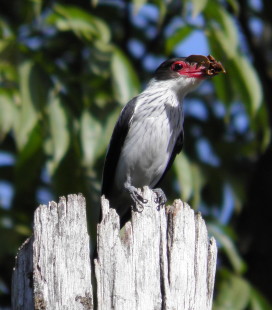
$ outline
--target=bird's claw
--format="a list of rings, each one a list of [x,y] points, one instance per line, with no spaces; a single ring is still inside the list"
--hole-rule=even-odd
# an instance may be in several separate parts
[[[125,188],[126,188],[135,204],[134,209],[135,210],[138,212],[142,212],[144,208],[144,204],[145,206],[148,202],[148,200],[144,198],[143,197],[138,191],[135,187],[129,184],[125,184]],[[153,189],[153,191],[156,195],[156,197],[154,200],[154,201],[157,205],[157,209],[160,210],[160,208],[166,204],[167,200],[165,193],[159,188],[155,188],[157,189]]]
[[[142,198],[144,197],[140,194],[138,192],[137,188],[131,185],[125,185],[125,187],[128,191],[132,199],[135,203],[135,206],[133,206],[134,210],[141,213],[143,211],[145,203],[146,205],[148,201],[149,200]]]
[[[135,205],[133,207],[134,210],[141,213],[144,209],[144,205],[148,202],[148,200],[143,198],[137,191],[137,190],[131,194],[131,197],[135,203]]]
[[[158,204],[157,208],[158,208],[159,211],[161,207],[166,204],[167,200],[167,198],[165,194],[162,190],[163,189],[157,188],[155,189],[153,189],[153,191],[156,195],[156,198],[154,200],[156,204]]]

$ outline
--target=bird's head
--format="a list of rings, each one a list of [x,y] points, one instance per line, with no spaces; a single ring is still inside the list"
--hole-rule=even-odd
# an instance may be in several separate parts
[[[178,88],[182,91],[186,93],[190,91],[200,84],[203,80],[214,76],[220,73],[227,73],[221,63],[215,60],[215,58],[210,55],[206,56],[198,55],[192,55],[187,57],[171,58],[164,62],[159,66],[155,72],[154,77],[156,81],[163,81],[168,82],[174,81],[173,86]]]

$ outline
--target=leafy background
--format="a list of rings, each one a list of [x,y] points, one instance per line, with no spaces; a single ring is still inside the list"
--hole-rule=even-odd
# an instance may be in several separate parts
[[[178,156],[162,187],[171,201],[179,196],[194,208],[202,212],[208,224],[210,234],[215,236],[220,250],[216,283],[214,310],[271,309],[272,247],[270,240],[272,213],[270,198],[272,179],[272,157],[271,137],[272,115],[272,46],[271,42],[272,24],[272,2],[268,0],[181,0],[127,1],[120,0],[14,1],[1,0],[0,17],[0,226],[0,309],[9,309],[11,272],[18,247],[31,233],[33,213],[37,205],[70,193],[82,192],[86,196],[88,208],[89,230],[94,239],[99,205],[101,174],[106,149],[114,124],[123,105],[146,85],[156,67],[168,57],[195,54],[211,54],[221,60],[227,70],[227,74],[206,82],[185,101],[185,145],[182,156]]]

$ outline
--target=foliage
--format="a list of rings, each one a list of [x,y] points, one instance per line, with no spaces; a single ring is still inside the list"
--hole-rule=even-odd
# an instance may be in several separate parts
[[[30,234],[33,212],[37,204],[71,193],[82,192],[87,198],[90,226],[93,237],[99,209],[99,198],[102,168],[107,146],[114,124],[123,105],[143,88],[154,70],[164,58],[183,53],[185,43],[195,32],[205,37],[208,49],[212,55],[221,60],[227,70],[227,76],[219,76],[205,84],[187,100],[186,108],[184,155],[178,157],[163,186],[170,201],[180,195],[196,209],[200,209],[210,220],[210,233],[215,235],[222,251],[219,268],[225,267],[218,277],[218,290],[214,309],[272,309],[259,291],[243,276],[246,266],[236,247],[237,234],[229,219],[239,212],[246,201],[248,180],[253,174],[255,164],[270,142],[270,129],[267,92],[263,91],[259,70],[254,67],[252,59],[258,57],[255,50],[243,36],[247,34],[240,18],[240,7],[251,14],[248,23],[265,11],[268,0],[260,0],[261,8],[235,0],[149,1],[142,0],[124,1],[44,1],[38,0],[25,3],[16,0],[12,2],[4,1],[0,16],[0,173],[0,243],[1,255],[0,260],[2,301],[7,304],[13,259],[19,245]],[[193,41],[195,55],[204,47]],[[259,20],[260,25],[271,27],[271,21]],[[272,70],[269,62],[262,70]]]

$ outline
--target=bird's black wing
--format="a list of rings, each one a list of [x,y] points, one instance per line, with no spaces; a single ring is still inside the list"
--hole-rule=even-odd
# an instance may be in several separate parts
[[[112,187],[115,175],[116,169],[123,145],[129,129],[129,124],[134,112],[135,107],[137,100],[137,96],[129,101],[123,109],[116,124],[111,138],[106,157],[104,165],[102,185],[101,193],[107,197]]]
[[[183,129],[182,129],[176,141],[174,148],[167,165],[165,170],[161,177],[157,183],[154,187],[157,187],[159,183],[163,180],[164,177],[167,172],[171,167],[177,154],[181,152],[183,145],[184,138],[184,134]]]

